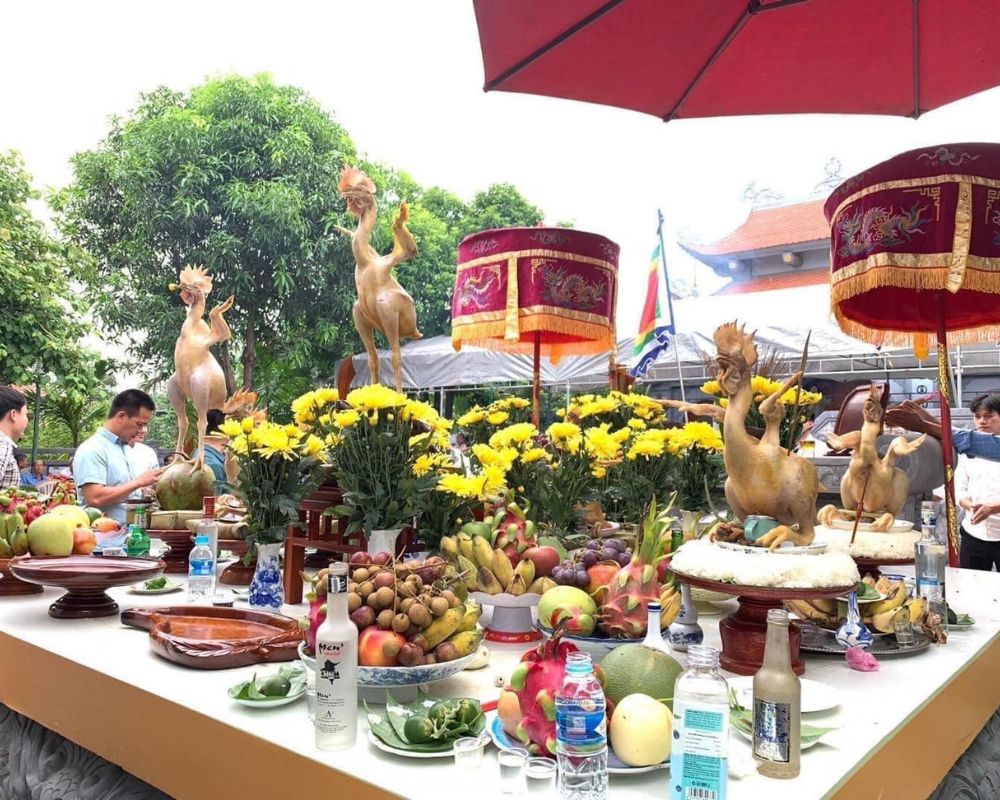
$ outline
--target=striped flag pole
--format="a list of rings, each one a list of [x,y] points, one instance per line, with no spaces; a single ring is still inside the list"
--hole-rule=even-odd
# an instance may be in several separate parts
[[[662,210],[658,208],[658,234],[662,266],[665,284],[669,317],[674,336],[673,347],[682,402],[686,402],[686,395],[685,388],[679,355],[679,343],[676,332],[676,327],[672,304],[672,295],[666,259],[662,228],[664,221],[664,216]]]

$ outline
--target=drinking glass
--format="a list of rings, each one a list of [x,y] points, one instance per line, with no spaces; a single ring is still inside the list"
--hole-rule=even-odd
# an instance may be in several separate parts
[[[454,744],[454,757],[456,767],[464,769],[474,769],[479,768],[483,761],[484,751],[487,740],[486,737],[464,737],[456,740]]]
[[[502,749],[498,754],[498,760],[500,768],[500,789],[503,794],[512,795],[519,794],[524,787],[524,779],[523,768],[529,752],[521,748]]]
[[[555,760],[548,758],[534,757],[526,760],[524,767],[524,773],[526,780],[527,796],[546,797],[554,797],[557,766]]]
[[[905,607],[900,607],[892,617],[892,626],[895,637],[900,648],[904,649],[913,646],[915,642],[915,638],[910,618],[909,610]]]

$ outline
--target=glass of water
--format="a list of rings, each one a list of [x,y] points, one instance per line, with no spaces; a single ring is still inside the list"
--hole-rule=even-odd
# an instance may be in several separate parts
[[[557,766],[555,760],[548,758],[535,757],[527,759],[524,765],[524,772],[526,783],[527,795],[539,797],[553,797],[555,793],[556,775]]]
[[[515,795],[521,793],[524,787],[524,777],[523,768],[529,753],[524,749],[520,748],[502,749],[498,754],[498,759],[500,770],[500,786],[502,794]]]
[[[479,768],[483,761],[485,748],[487,741],[487,737],[464,737],[456,740],[454,744],[454,757],[456,767],[464,769],[474,769]]]
[[[908,607],[901,607],[896,612],[891,619],[893,631],[899,647],[903,649],[913,646],[915,642],[915,638],[910,617],[910,613]]]

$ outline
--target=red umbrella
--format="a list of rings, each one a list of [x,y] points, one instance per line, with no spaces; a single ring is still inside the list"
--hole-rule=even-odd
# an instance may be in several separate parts
[[[1000,47],[995,43],[1000,0],[683,0],[474,0],[484,64],[485,89],[554,96],[637,110],[665,119],[735,115],[819,112],[915,116],[946,103],[1000,84]]]
[[[562,356],[606,352],[616,347],[614,323],[619,246],[601,235],[576,230],[537,227],[485,230],[467,237],[460,243],[452,306],[452,340],[456,351],[465,343],[503,351],[533,354],[533,418],[537,427],[540,414],[540,358],[544,353],[555,364]]]
[[[832,193],[824,208],[831,225],[831,293],[834,313],[841,328],[850,335],[875,344],[911,344],[923,351],[928,333],[936,334],[950,556],[953,566],[957,566],[958,535],[954,499],[947,344],[949,336],[957,343],[996,341],[1000,336],[1000,144],[951,144],[908,151],[848,179]]]

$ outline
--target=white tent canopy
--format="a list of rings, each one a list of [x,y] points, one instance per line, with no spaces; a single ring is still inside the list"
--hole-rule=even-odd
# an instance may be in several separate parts
[[[648,372],[645,381],[678,384],[674,347],[678,349],[685,385],[696,386],[709,376],[704,362],[705,354],[714,354],[713,332],[718,325],[737,319],[750,330],[756,330],[757,349],[777,352],[789,371],[797,370],[807,333],[811,330],[807,376],[852,379],[886,376],[913,377],[937,374],[933,353],[921,364],[907,348],[880,349],[844,334],[831,317],[828,284],[772,291],[691,298],[674,302],[677,336]],[[403,385],[410,389],[474,387],[497,383],[530,384],[532,376],[532,357],[465,346],[455,353],[449,337],[443,336],[409,343],[403,347]],[[542,384],[586,388],[607,384],[609,353],[565,358],[555,365],[544,359],[541,365]],[[993,344],[959,348],[952,355],[960,362],[959,372],[1000,372],[1000,350]],[[354,356],[355,386],[370,381],[367,353]],[[633,362],[633,338],[625,338],[618,341],[618,363],[627,365]],[[384,379],[392,370],[388,351],[379,351]],[[630,320],[618,320],[619,331],[637,324],[639,306]]]

